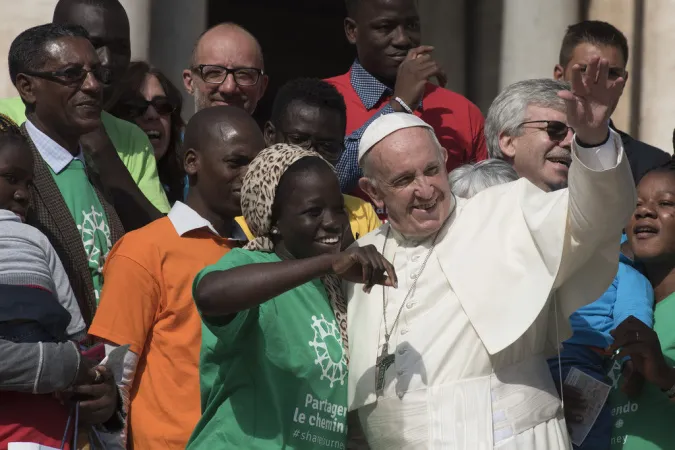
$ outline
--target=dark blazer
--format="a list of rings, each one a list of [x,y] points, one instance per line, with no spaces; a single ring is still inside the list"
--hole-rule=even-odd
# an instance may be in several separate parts
[[[655,147],[635,139],[626,133],[615,128],[610,121],[610,125],[621,137],[625,152],[628,159],[636,186],[644,175],[649,171],[668,163],[671,159],[671,155]]]
[[[48,166],[39,153],[25,128],[25,123],[21,128],[29,144],[34,157],[34,180],[31,189],[31,203],[27,218],[27,223],[37,228],[45,234],[56,251],[67,273],[73,291],[78,301],[81,312],[88,327],[91,323],[97,304],[87,258],[79,231],[71,214],[49,170]],[[102,205],[108,220],[113,245],[124,233],[123,227],[119,218],[94,171],[87,170],[88,177]]]

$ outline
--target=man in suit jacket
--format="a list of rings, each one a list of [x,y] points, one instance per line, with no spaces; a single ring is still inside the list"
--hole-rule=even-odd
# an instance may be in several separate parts
[[[32,203],[26,222],[37,227],[47,236],[62,260],[85,321],[89,325],[95,312],[102,283],[102,269],[108,251],[123,233],[121,222],[95,174],[89,167],[80,145],[80,137],[99,127],[101,123],[102,81],[106,76],[86,31],[78,26],[66,27],[54,24],[47,24],[24,31],[11,44],[9,55],[10,76],[26,106],[27,119],[22,128],[34,154],[34,182],[32,188]]]
[[[348,304],[348,328],[350,344],[349,408],[356,413],[371,448],[497,448],[501,450],[569,449],[570,443],[561,404],[545,360],[570,333],[567,317],[581,306],[592,302],[606,289],[616,272],[620,232],[635,206],[635,190],[619,136],[607,126],[611,106],[621,92],[623,80],[607,83],[608,61],[594,59],[584,74],[577,68],[572,89],[558,94],[567,104],[567,121],[576,132],[571,145],[572,160],[567,188],[548,193],[524,178],[485,190],[469,200],[456,198],[450,190],[444,165],[445,153],[427,124],[414,116],[396,112],[376,120],[364,133],[358,153],[364,176],[359,183],[377,205],[387,205],[390,222],[358,241],[355,245],[374,245],[396,267],[398,289],[375,287],[368,293],[349,283],[345,287]]]

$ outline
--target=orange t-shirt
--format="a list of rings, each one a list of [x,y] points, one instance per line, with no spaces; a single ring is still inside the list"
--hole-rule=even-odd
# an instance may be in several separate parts
[[[192,297],[192,283],[198,272],[208,265],[214,264],[234,245],[232,241],[219,237],[206,228],[193,229],[180,236],[170,218],[172,213],[168,217],[162,218],[138,230],[126,234],[111,250],[104,269],[104,286],[99,307],[88,333],[119,345],[130,344],[130,350],[140,355],[131,392],[129,415],[129,447],[139,449],[184,449],[201,414],[199,372],[199,360],[201,341],[201,320]]]

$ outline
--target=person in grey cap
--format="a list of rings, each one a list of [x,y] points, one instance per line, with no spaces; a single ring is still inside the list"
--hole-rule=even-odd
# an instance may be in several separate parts
[[[451,190],[444,162],[447,154],[436,139],[431,126],[411,114],[395,113],[376,119],[364,133],[359,147],[359,162],[365,174],[358,183],[378,207],[387,206],[390,222],[355,243],[359,246],[372,245],[393,264],[398,278],[398,288],[377,286],[367,293],[351,282],[343,285],[348,303],[348,336],[350,347],[348,402],[350,411],[356,411],[366,439],[371,449],[408,448],[449,448],[517,450],[566,449],[571,448],[561,403],[545,360],[570,333],[568,316],[603,293],[616,274],[618,245],[623,224],[629,219],[637,199],[620,137],[608,128],[609,114],[625,83],[621,78],[608,82],[608,61],[595,59],[584,71],[576,65],[571,89],[557,94],[565,101],[569,126],[575,130],[568,188],[546,193],[525,178],[482,191],[468,200],[456,197]]]

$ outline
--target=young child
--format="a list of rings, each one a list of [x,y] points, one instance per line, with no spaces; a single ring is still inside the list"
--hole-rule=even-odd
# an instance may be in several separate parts
[[[30,187],[33,177],[33,163],[32,154],[18,127],[8,117],[0,116],[0,285],[26,286],[50,293],[59,302],[35,304],[46,296],[27,292],[25,299],[3,297],[3,306],[0,319],[5,325],[0,327],[0,337],[8,340],[26,342],[49,341],[47,334],[28,324],[36,322],[45,324],[55,340],[78,340],[85,336],[85,324],[64,268],[48,238],[37,229],[24,223],[30,201]],[[11,317],[12,313],[7,301],[17,304],[21,301],[21,313],[25,317]],[[65,331],[54,329],[55,316],[67,319]],[[10,328],[15,328],[15,336],[7,335]],[[7,326],[8,322],[17,324]]]
[[[3,355],[0,373],[0,448],[6,448],[10,442],[32,442],[55,447],[60,446],[68,417],[68,410],[50,394],[45,393],[45,385],[66,388],[87,378],[89,365],[79,354],[77,344],[67,344],[67,340],[79,340],[86,335],[86,326],[63,266],[47,237],[38,230],[24,223],[30,202],[30,187],[33,177],[33,160],[31,151],[19,129],[8,117],[0,115],[0,339],[2,343]],[[10,352],[35,353],[34,365],[24,358],[19,366],[10,366],[8,362],[16,360],[19,355]],[[62,347],[55,348],[56,343],[65,343]],[[58,354],[60,359],[53,358]]]

